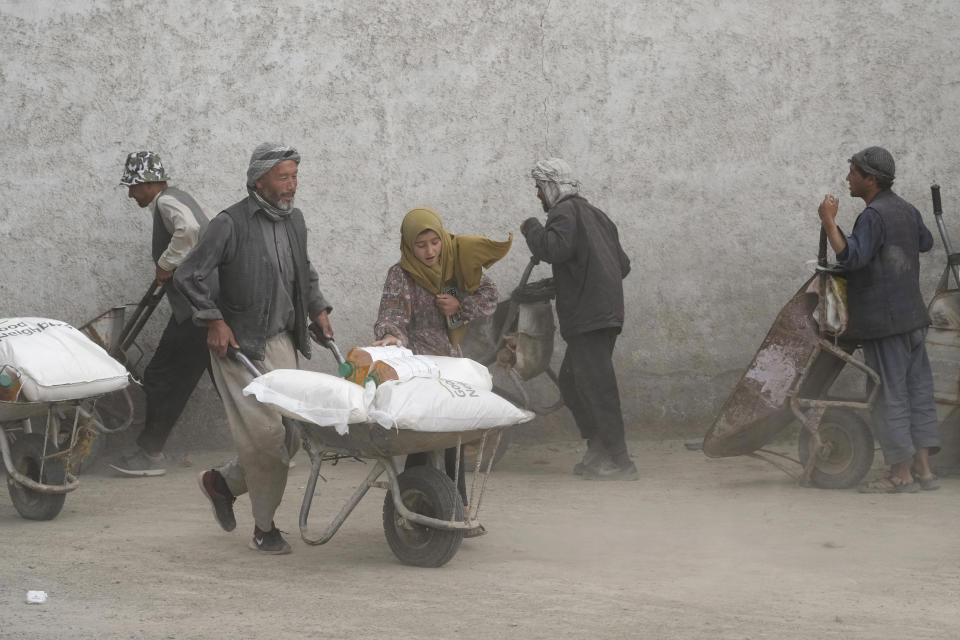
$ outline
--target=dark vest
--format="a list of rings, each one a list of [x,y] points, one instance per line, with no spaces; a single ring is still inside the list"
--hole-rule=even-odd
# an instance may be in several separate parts
[[[275,253],[271,255],[258,222],[254,218],[257,208],[248,197],[222,212],[230,217],[234,223],[232,260],[219,264],[219,293],[217,304],[225,321],[231,328],[241,350],[253,360],[262,360],[265,352],[266,335],[273,289],[279,282]],[[296,348],[308,359],[311,353],[306,321],[309,286],[309,272],[306,243],[306,228],[303,216],[299,209],[293,209],[287,221],[275,223],[284,225],[290,238],[294,262],[296,283],[293,299],[296,321],[293,338]]]
[[[845,336],[857,339],[875,339],[905,333],[929,325],[929,318],[919,286],[919,233],[915,208],[890,190],[883,190],[871,201],[867,208],[877,212],[884,230],[884,242],[872,259],[865,267],[847,273],[847,287],[849,322]]]
[[[171,196],[190,209],[200,227],[198,239],[202,236],[208,224],[208,220],[201,207],[194,198],[182,190],[169,186],[160,193],[158,197]],[[159,211],[159,206],[154,210],[152,242],[152,255],[155,264],[169,245],[173,235],[166,229]],[[166,287],[166,294],[176,321],[181,323],[191,318],[193,308],[183,295],[171,284]]]

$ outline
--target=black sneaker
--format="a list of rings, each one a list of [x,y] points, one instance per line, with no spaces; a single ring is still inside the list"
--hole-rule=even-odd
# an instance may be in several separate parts
[[[599,464],[606,455],[603,445],[598,441],[588,441],[588,447],[581,461],[575,464],[572,472],[576,475],[583,475],[586,468]]]
[[[632,481],[638,480],[639,476],[637,468],[633,462],[629,461],[624,464],[619,465],[611,459],[607,457],[598,464],[584,468],[583,478],[587,480]]]
[[[233,508],[233,504],[236,499],[229,490],[221,474],[213,468],[200,474],[199,483],[201,490],[211,503],[214,515],[219,525],[227,532],[235,530],[236,524]]]
[[[264,532],[255,526],[253,537],[249,545],[251,549],[267,554],[277,555],[288,554],[292,551],[290,546],[282,536],[280,530],[271,522],[271,531]]]

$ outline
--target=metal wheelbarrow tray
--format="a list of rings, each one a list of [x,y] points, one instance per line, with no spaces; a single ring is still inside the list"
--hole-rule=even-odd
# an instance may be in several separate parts
[[[811,283],[819,276],[814,275],[804,283],[780,312],[745,373],[723,406],[703,441],[703,452],[710,457],[724,457],[750,454],[763,446],[795,419],[789,399],[796,395],[805,398],[819,398],[830,388],[848,361],[837,353],[851,354],[857,345],[840,343],[835,349],[824,349],[820,339],[818,327],[813,315],[818,305],[818,295],[809,291]],[[797,385],[798,380],[805,371],[801,384]]]

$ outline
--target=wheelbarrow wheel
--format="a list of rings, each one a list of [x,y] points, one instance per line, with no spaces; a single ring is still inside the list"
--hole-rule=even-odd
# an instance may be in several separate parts
[[[61,485],[65,480],[65,466],[62,458],[49,458],[44,461],[44,438],[41,434],[19,434],[11,446],[11,456],[14,468],[20,473],[32,480],[46,484]],[[50,520],[56,517],[62,509],[66,495],[44,493],[27,488],[13,480],[8,473],[7,478],[8,490],[15,508],[23,518],[33,520]],[[51,441],[47,441],[46,456],[56,452],[56,448]]]
[[[388,544],[398,559],[405,564],[422,567],[439,567],[447,563],[457,552],[463,539],[463,530],[448,530],[436,529],[408,522],[397,513],[391,491],[385,497],[383,512],[383,525]],[[403,505],[414,513],[444,520],[464,520],[464,511],[462,501],[453,482],[442,472],[432,467],[424,466],[414,466],[402,473],[397,477]]]
[[[825,489],[846,489],[857,485],[866,475],[873,464],[874,456],[874,439],[868,424],[856,414],[849,410],[839,409],[830,409],[825,413],[819,429],[820,436],[824,446],[820,452],[812,452],[817,457],[809,479],[814,486]],[[806,429],[801,428],[798,445],[800,461],[805,463],[811,454],[812,444],[812,437]]]

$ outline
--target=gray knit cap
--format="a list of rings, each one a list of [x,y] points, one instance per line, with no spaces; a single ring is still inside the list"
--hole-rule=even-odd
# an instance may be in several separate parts
[[[279,163],[291,159],[299,165],[301,159],[299,154],[294,147],[277,143],[268,143],[259,144],[252,153],[247,173],[247,187],[254,187],[256,180],[262,176]]]
[[[881,147],[873,146],[865,149],[853,155],[848,161],[852,163],[863,172],[891,182],[894,178],[895,174],[895,163],[891,154],[885,149]]]

